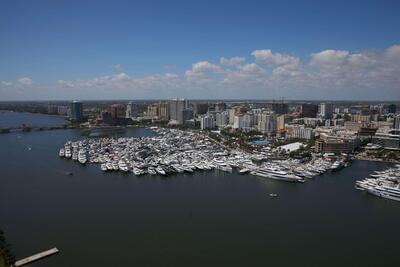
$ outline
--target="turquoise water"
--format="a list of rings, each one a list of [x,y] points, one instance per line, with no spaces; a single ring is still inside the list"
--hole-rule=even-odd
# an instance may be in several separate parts
[[[266,145],[267,143],[267,141],[263,140],[256,140],[252,142],[253,144],[258,145]]]

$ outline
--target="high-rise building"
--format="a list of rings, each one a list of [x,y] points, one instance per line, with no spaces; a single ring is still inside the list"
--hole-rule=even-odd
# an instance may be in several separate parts
[[[71,120],[79,122],[80,121],[83,119],[83,110],[82,103],[78,101],[74,101],[71,103],[70,112],[71,112],[70,116]]]
[[[158,111],[159,109],[159,115],[160,119],[165,120],[169,120],[170,118],[170,107],[168,102],[161,102],[160,101]]]
[[[277,128],[276,124],[277,124],[276,116],[275,114],[265,113],[260,115],[258,123],[258,130],[262,132],[262,133],[266,133],[271,134],[276,132],[276,128]]]
[[[193,103],[193,110],[194,116],[201,115],[203,115],[207,113],[209,108],[209,107],[208,103]]]
[[[236,113],[235,109],[232,108],[228,110],[229,122],[229,124],[233,125],[234,124],[235,114]]]
[[[151,104],[147,106],[147,108],[146,115],[152,117],[157,117],[159,113],[159,108],[158,104]]]
[[[223,111],[225,112],[216,113],[216,126],[221,127],[225,127],[229,122],[229,118],[228,113],[227,111]]]
[[[288,112],[288,105],[284,103],[273,103],[271,106],[272,111],[276,114],[287,114]]]
[[[253,129],[254,115],[252,114],[244,114],[243,117],[242,124],[240,128],[244,130],[246,132],[251,131]]]
[[[183,109],[181,113],[182,113],[182,120],[181,124],[184,124],[187,123],[185,122],[194,118],[193,110],[188,108],[184,109]]]
[[[184,120],[183,115],[183,111],[186,107],[186,103],[188,103],[183,99],[174,99],[169,101],[170,113],[170,119],[176,123],[179,124],[183,124]]]
[[[397,130],[400,130],[400,115],[398,115],[394,117],[394,126],[393,128]]]
[[[205,115],[200,117],[200,127],[202,130],[207,129],[213,129],[215,126],[215,121],[213,116]]]
[[[215,106],[215,112],[221,112],[226,110],[226,103],[222,102],[218,102],[220,103],[216,103]]]
[[[397,106],[394,104],[390,104],[388,107],[388,113],[390,113],[395,114],[397,110]]]
[[[329,103],[320,103],[318,109],[318,117],[320,117],[322,119],[332,119],[333,113],[333,105]]]
[[[317,116],[318,110],[318,106],[314,104],[302,104],[301,107],[301,117],[310,118],[315,118]]]
[[[277,130],[280,131],[278,130],[283,130],[285,129],[285,125],[288,121],[289,119],[287,115],[280,115],[278,116],[277,117]]]
[[[126,116],[124,117],[129,118],[133,118],[138,116],[138,109],[136,105],[134,103],[130,102],[129,102],[126,107]]]
[[[114,119],[121,118],[125,118],[126,116],[126,106],[122,104],[114,104],[110,106],[109,110],[111,114]]]

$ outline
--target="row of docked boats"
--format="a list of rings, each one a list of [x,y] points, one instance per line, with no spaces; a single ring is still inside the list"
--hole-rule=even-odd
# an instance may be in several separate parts
[[[214,169],[230,173],[235,169],[241,174],[248,173],[259,177],[292,182],[304,182],[306,178],[312,178],[332,169],[335,163],[319,158],[306,162],[295,159],[281,160],[262,162],[253,154],[238,150],[228,150],[197,131],[184,131],[175,129],[153,128],[157,135],[146,137],[95,138],[78,141],[68,141],[60,150],[59,155],[66,158],[76,160],[83,164],[87,162],[100,165],[101,170],[105,172],[118,171],[140,175],[146,174],[155,175],[167,175],[175,173],[191,173],[197,171],[208,171]]]
[[[315,158],[307,162],[303,162],[299,160],[294,159],[282,160],[278,160],[266,162],[263,163],[257,168],[252,171],[251,174],[258,176],[272,179],[277,180],[281,180],[291,182],[297,182],[304,183],[306,178],[310,179],[322,174],[332,169],[332,164],[330,161],[319,158]]]
[[[387,169],[383,171],[376,171],[369,175],[371,176],[362,180],[356,181],[355,188],[359,190],[364,191],[372,195],[391,200],[400,201],[400,164],[398,164],[393,167]]]
[[[68,159],[71,159],[80,163],[84,165],[87,163],[87,152],[85,147],[85,143],[81,141],[82,142],[74,142],[68,141],[59,151],[59,155],[60,157],[64,157]]]

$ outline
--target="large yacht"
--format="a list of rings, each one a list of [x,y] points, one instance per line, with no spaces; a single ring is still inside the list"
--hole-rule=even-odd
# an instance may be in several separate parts
[[[293,174],[288,174],[287,172],[283,171],[276,170],[265,168],[261,168],[252,172],[251,173],[251,174],[267,178],[292,182],[303,182],[306,181],[302,178]]]
[[[86,164],[87,160],[86,156],[86,152],[83,150],[79,150],[78,155],[78,159],[79,163],[84,164]]]
[[[357,181],[356,182],[355,189],[361,190],[373,195],[384,198],[397,201],[400,201],[400,185],[397,180],[396,182],[389,180],[386,178],[377,178],[375,179],[371,178],[367,178],[363,180]]]

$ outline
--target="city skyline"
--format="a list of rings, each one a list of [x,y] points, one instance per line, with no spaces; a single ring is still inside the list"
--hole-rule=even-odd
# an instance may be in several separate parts
[[[397,100],[400,96],[400,42],[398,34],[400,19],[395,15],[400,3],[393,1],[382,3],[373,0],[364,5],[356,1],[346,2],[302,4],[290,3],[261,3],[254,2],[244,5],[224,1],[196,3],[177,2],[171,6],[162,2],[147,4],[141,1],[131,2],[120,1],[114,6],[101,1],[93,5],[74,2],[63,2],[55,3],[42,1],[33,3],[12,3],[2,4],[1,19],[3,41],[0,45],[0,100],[53,100],[76,99],[84,100],[115,99],[169,99],[174,98],[205,99],[244,99],[333,100]]]

